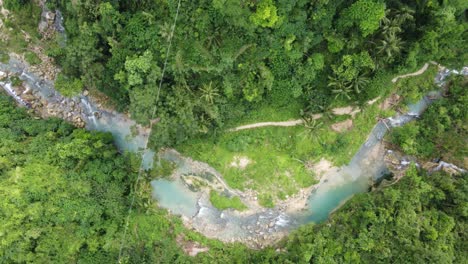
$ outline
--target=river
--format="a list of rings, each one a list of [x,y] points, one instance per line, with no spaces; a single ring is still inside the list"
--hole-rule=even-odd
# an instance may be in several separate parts
[[[368,191],[371,184],[387,172],[384,160],[385,150],[381,140],[390,127],[400,126],[415,119],[424,111],[434,98],[441,94],[434,92],[409,107],[408,113],[383,120],[377,124],[359,150],[348,165],[330,171],[323,176],[320,182],[308,196],[307,206],[301,210],[290,210],[286,208],[260,209],[246,213],[241,213],[231,210],[218,210],[210,204],[208,194],[191,190],[178,176],[175,180],[152,180],[153,194],[159,205],[182,217],[185,223],[207,236],[225,241],[242,241],[253,246],[263,245],[281,237],[301,225],[311,222],[325,221],[331,212],[341,205],[354,194]],[[65,110],[73,101],[73,114],[82,116],[87,129],[108,132],[114,136],[116,146],[121,150],[142,153],[145,169],[150,169],[153,163],[154,150],[143,151],[148,135],[148,130],[138,125],[124,114],[102,108],[90,98],[82,94],[73,98],[65,98],[55,91],[52,82],[41,79],[29,71],[25,64],[12,58],[8,64],[0,64],[0,70],[19,77],[37,96],[51,104],[63,105]],[[160,157],[176,164],[175,175],[183,175],[209,173],[221,179],[221,175],[207,164],[184,157],[174,150],[168,149],[159,153]],[[8,79],[0,82],[5,91],[21,105],[28,107],[28,103],[11,87],[11,83]],[[435,82],[441,84],[446,76],[452,73],[458,74],[459,72],[446,70],[439,72]],[[467,74],[468,70],[465,66],[461,74]],[[231,194],[236,194],[236,190],[231,190]]]

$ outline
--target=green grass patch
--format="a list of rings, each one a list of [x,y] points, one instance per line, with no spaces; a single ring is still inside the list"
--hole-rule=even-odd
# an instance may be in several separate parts
[[[236,196],[232,197],[227,197],[221,194],[219,194],[215,191],[211,191],[210,194],[210,201],[213,205],[215,207],[218,209],[223,210],[230,208],[240,211],[247,209],[247,206],[241,202],[240,198]]]
[[[262,194],[258,196],[259,202],[259,204],[264,207],[267,208],[273,208],[275,204],[274,203],[273,197],[269,194]]]
[[[343,118],[337,117],[330,120],[323,118],[321,127],[311,131],[300,125],[293,127],[268,127],[224,133],[215,138],[201,138],[192,140],[183,145],[177,147],[183,154],[208,163],[221,173],[229,186],[241,190],[252,189],[258,191],[260,204],[267,207],[273,206],[276,200],[284,200],[286,195],[290,196],[298,192],[300,188],[308,187],[316,183],[314,173],[307,170],[304,164],[308,161],[317,161],[323,157],[330,160],[337,166],[347,164],[367,138],[370,132],[377,122],[377,117],[383,115],[387,116],[391,113],[379,111],[377,104],[366,107],[363,112],[356,115],[353,127],[350,131],[338,133],[330,129],[330,125]],[[241,157],[248,159],[250,163],[244,168],[239,168],[231,164]]]
[[[347,164],[354,155],[359,149],[361,145],[365,142],[369,134],[377,122],[377,117],[382,116],[377,104],[365,108],[365,110],[358,114],[353,121],[353,128],[347,132],[341,133],[336,132],[327,127],[325,130],[318,134],[315,141],[313,141],[313,156],[317,157],[324,157],[332,161],[335,165],[339,166]]]
[[[272,127],[247,130],[231,133],[226,133],[215,139],[196,139],[178,148],[181,152],[198,160],[204,161],[220,171],[227,182],[231,187],[242,190],[253,189],[266,194],[283,192],[288,195],[296,193],[299,188],[310,186],[315,183],[314,176],[311,172],[307,171],[303,163],[309,149],[305,148],[298,139],[303,138],[304,127],[298,127],[282,128]],[[245,168],[239,168],[231,165],[237,157],[247,158],[250,162]]]
[[[56,90],[60,92],[61,94],[65,96],[70,97],[77,95],[81,92],[83,88],[83,84],[81,80],[79,79],[73,78],[69,78],[66,76],[60,73],[57,77],[56,81],[55,82],[55,86]]]
[[[9,61],[9,56],[6,52],[0,51],[0,62],[4,63],[8,63]]]
[[[36,65],[40,63],[42,63],[41,62],[40,58],[33,52],[29,51],[25,53],[25,60],[31,65]]]
[[[3,43],[2,48],[3,48],[7,51],[11,51],[17,53],[23,53],[27,48],[28,44],[25,40],[24,37],[21,32],[17,32],[11,31],[10,30],[8,39],[4,42]]]
[[[12,84],[12,86],[18,86],[22,85],[23,82],[18,76],[14,75],[16,76],[12,76],[11,75],[10,80]]]

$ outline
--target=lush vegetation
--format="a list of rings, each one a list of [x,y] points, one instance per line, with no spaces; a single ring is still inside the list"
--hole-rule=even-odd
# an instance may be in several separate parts
[[[445,161],[452,162],[461,166],[466,166],[466,158],[468,154],[467,146],[468,144],[468,107],[467,82],[466,77],[458,76],[451,79],[448,83],[448,89],[443,98],[433,103],[424,113],[418,122],[413,122],[405,126],[397,128],[390,134],[390,141],[400,147],[403,152],[420,157],[426,160],[437,160],[441,158]]]
[[[150,175],[144,175],[136,194],[132,191],[139,165],[138,159],[133,156],[119,154],[112,143],[112,135],[77,129],[58,119],[38,120],[31,117],[22,109],[16,108],[8,98],[0,92],[0,263],[113,263],[117,261],[131,198],[135,195],[135,206],[130,218],[128,234],[124,242],[122,263],[173,263],[179,261],[186,263],[190,260],[176,243],[176,236],[183,235],[189,240],[198,240],[210,246],[219,256],[224,249],[232,252],[220,257],[220,261],[235,258],[236,252],[247,252],[244,246],[237,244],[225,247],[219,241],[211,241],[183,228],[180,220],[157,208],[151,197]],[[212,255],[205,258],[213,259]]]
[[[371,106],[363,106],[362,113],[357,114],[353,121],[353,126],[349,131],[337,132],[331,129],[330,125],[336,122],[352,118],[348,115],[336,116],[329,112],[322,118],[312,123],[307,127],[302,126],[290,127],[269,127],[226,133],[217,137],[203,137],[187,141],[187,143],[177,147],[183,154],[208,163],[219,171],[230,186],[241,190],[250,189],[258,191],[260,204],[269,204],[271,208],[278,200],[283,200],[297,193],[300,188],[308,187],[317,182],[316,176],[310,167],[313,163],[325,158],[340,166],[348,163],[365,140],[376,123],[378,117],[384,117],[392,115],[392,111],[381,111],[376,104]],[[245,167],[238,166],[238,160],[243,158],[249,161]]]
[[[39,263],[111,263],[117,260],[125,220],[132,192],[131,188],[138,165],[130,156],[123,156],[117,153],[108,134],[92,133],[77,129],[59,120],[39,120],[31,118],[22,110],[14,107],[4,96],[0,95],[0,219],[0,263],[34,262]],[[130,216],[129,229],[124,246],[123,263],[341,263],[456,263],[461,263],[466,259],[468,184],[466,175],[451,176],[441,173],[428,175],[412,166],[405,177],[393,186],[372,193],[360,194],[354,197],[325,223],[303,226],[280,245],[284,250],[275,253],[274,247],[255,252],[237,244],[225,244],[205,238],[182,227],[180,220],[155,207],[148,195],[150,188],[144,180],[136,193],[136,207]],[[192,258],[184,254],[176,241],[177,236],[189,241],[198,241],[211,249]],[[75,152],[77,146],[83,151]]]
[[[441,173],[436,173],[429,175],[413,166],[406,173],[405,177],[392,187],[370,193],[356,195],[325,224],[300,228],[287,243],[288,255],[291,262],[326,263],[462,263],[467,259],[466,242],[468,237],[466,232],[467,222],[468,183],[465,175],[452,176]]]
[[[36,65],[40,63],[41,61],[39,57],[34,53],[30,51],[25,53],[25,60],[31,65]]]
[[[219,209],[222,210],[230,208],[241,211],[247,209],[246,205],[243,204],[239,197],[236,196],[232,197],[228,197],[222,194],[219,194],[215,191],[211,191],[210,194],[210,201],[213,205],[214,206]]]
[[[266,0],[254,1],[226,0],[182,2],[174,34],[172,28],[178,1],[159,1],[149,0],[133,2],[82,0],[78,1],[52,0],[46,2],[50,9],[59,8],[64,14],[67,39],[66,46],[61,37],[42,41],[48,52],[63,69],[56,79],[56,88],[66,96],[76,95],[84,88],[105,93],[119,111],[128,111],[137,122],[148,125],[155,104],[158,122],[153,130],[150,142],[153,147],[175,146],[187,154],[207,162],[222,172],[231,187],[257,190],[262,186],[261,203],[271,205],[278,199],[283,199],[316,182],[304,165],[324,157],[339,165],[347,163],[363,141],[379,116],[388,115],[373,107],[367,107],[365,102],[378,96],[387,96],[393,88],[388,80],[398,73],[416,70],[431,59],[449,65],[459,65],[466,61],[463,42],[466,29],[466,4],[462,1],[393,1],[369,0],[347,1]],[[306,128],[263,129],[259,131],[225,134],[226,129],[245,123],[303,118],[308,121],[313,113],[323,113],[328,119],[306,123]],[[37,25],[38,11],[33,1],[9,1],[4,4],[16,14],[7,25],[20,33],[18,21],[25,19],[26,32],[33,36],[38,34],[31,25]],[[330,117],[330,108],[352,104],[360,106],[364,112],[354,120],[353,130],[342,133],[333,132],[328,126],[346,117]],[[419,77],[420,82],[400,80],[396,89],[405,99],[405,103],[414,101],[432,85],[429,77],[435,70],[434,66],[426,75]],[[242,171],[229,165],[239,155],[248,157],[253,162]],[[26,57],[32,64],[37,61],[29,52]],[[167,59],[166,54],[170,39],[173,47]],[[28,10],[35,15],[26,18],[24,10]],[[163,78],[162,73],[166,59],[168,63]]]
[[[0,15],[4,25],[0,29],[0,36],[2,40],[0,46],[5,53],[11,52],[24,53],[27,60],[33,64],[39,62],[33,53],[28,48],[29,43],[37,43],[40,38],[37,28],[41,11],[38,5],[29,0],[4,0],[3,4],[5,8],[11,11],[15,15],[6,16]]]
[[[438,88],[434,80],[438,70],[437,66],[431,65],[424,73],[418,76],[413,76],[410,78],[401,79],[397,81],[395,90],[403,99],[400,104],[400,106],[405,107],[410,104],[414,104],[415,103],[425,96],[428,92],[438,90]]]
[[[137,121],[148,124],[153,104],[158,106],[156,115],[161,119],[152,135],[152,144],[159,146],[179,144],[195,136],[206,134],[216,136],[229,124],[240,123],[252,113],[266,108],[289,113],[293,116],[321,111],[329,106],[366,101],[389,91],[376,83],[384,77],[399,71],[405,72],[413,70],[432,59],[445,64],[462,64],[466,57],[463,33],[466,29],[465,1],[391,1],[369,0],[347,1],[277,1],[269,0],[253,1],[227,0],[182,2],[177,24],[173,37],[173,44],[163,82],[160,99],[156,104],[157,92],[178,1],[98,1],[85,0],[75,1],[55,0],[47,2],[50,8],[59,7],[64,13],[68,40],[66,47],[55,46],[48,51],[55,57],[68,77],[80,79],[85,87],[103,91],[112,98],[120,109],[128,110]]]
[[[153,178],[169,178],[171,177],[176,165],[173,163],[163,159],[159,159],[156,154],[155,156],[154,165],[152,169],[150,170],[149,175]]]
[[[162,73],[177,2],[153,0],[128,1],[52,0],[47,3],[51,9],[58,7],[64,12],[67,42],[38,42],[37,25],[40,9],[32,0],[3,0],[4,7],[15,14],[2,19],[0,61],[7,61],[6,51],[22,52],[31,64],[39,63],[38,57],[29,50],[29,44],[43,44],[64,70],[55,83],[64,95],[75,95],[84,88],[105,93],[119,110],[129,111],[138,122],[148,125],[153,106],[157,105],[158,121],[151,136],[153,147],[175,146],[194,157],[208,162],[224,174],[229,185],[236,188],[259,190],[259,203],[272,208],[275,202],[314,182],[313,176],[303,165],[324,156],[339,165],[345,163],[362,143],[379,115],[386,115],[375,106],[365,106],[367,100],[393,92],[388,80],[397,73],[417,70],[430,59],[452,67],[462,65],[468,58],[465,50],[467,2],[462,0],[440,1],[359,0],[355,1],[259,0],[182,1],[164,79]],[[135,155],[117,152],[109,134],[84,131],[56,119],[38,120],[16,107],[1,93],[0,98],[0,263],[110,263],[117,262],[130,204],[135,200],[123,246],[122,263],[462,263],[467,259],[467,218],[468,190],[467,175],[448,175],[441,172],[429,174],[412,166],[400,181],[388,188],[355,196],[325,223],[305,225],[274,247],[253,251],[238,243],[224,244],[184,228],[180,219],[157,207],[151,196],[150,178],[167,176],[172,172],[173,164],[161,162],[134,187],[140,161]],[[466,159],[468,103],[465,78],[456,78],[450,81],[447,97],[433,104],[419,120],[389,134],[389,141],[405,152],[424,159],[442,158],[463,166]],[[432,87],[433,67],[426,75],[398,81],[396,91],[404,97],[404,103],[412,102]],[[350,104],[359,105],[363,111],[354,118],[354,129],[341,133],[330,131],[328,124],[350,117],[329,116],[330,108]],[[224,134],[227,128],[255,121],[280,121],[301,117],[306,121],[306,127],[268,128]],[[220,208],[245,209],[238,199],[211,192],[210,201]],[[210,249],[192,258],[182,252],[180,240],[195,241]],[[243,170],[230,165],[238,155],[252,160]],[[325,115],[321,121],[310,121],[310,114],[320,112]],[[159,100],[157,90],[161,80],[162,88]]]

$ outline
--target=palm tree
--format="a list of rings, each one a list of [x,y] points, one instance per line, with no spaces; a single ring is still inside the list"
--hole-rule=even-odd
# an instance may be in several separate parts
[[[381,21],[381,28],[382,35],[393,34],[400,33],[402,30],[399,23],[398,22],[400,21],[394,18],[390,18],[393,16],[392,11],[391,9],[387,9],[384,17]]]
[[[345,97],[349,99],[350,101],[351,97],[349,95],[349,94],[351,91],[351,87],[348,85],[347,84],[345,80],[341,78],[336,76],[332,77],[329,76],[329,80],[330,80],[328,84],[329,87],[332,87],[332,92],[336,94],[335,99],[339,97]]]
[[[319,121],[311,116],[309,115],[307,115],[302,117],[304,127],[306,128],[306,131],[303,132],[306,133],[307,136],[312,137],[316,136],[317,135],[316,132],[318,130],[323,126],[323,122]]]
[[[413,14],[416,12],[408,7],[402,7],[401,9],[396,11],[395,13],[395,17],[394,19],[398,25],[401,25],[408,20],[413,20],[414,18]]]
[[[401,26],[408,20],[412,20],[414,19],[413,15],[415,11],[407,7],[403,7],[399,10],[386,9],[385,16],[381,21],[382,35],[394,34],[402,32]]]
[[[360,93],[362,88],[368,84],[370,79],[363,74],[357,74],[356,77],[351,80],[349,84],[350,87],[353,88],[356,93]]]
[[[210,81],[209,85],[203,84],[202,88],[200,88],[200,90],[202,93],[201,98],[205,100],[207,102],[213,105],[215,98],[219,96],[218,89],[212,85],[212,82]]]
[[[402,47],[404,43],[400,38],[395,35],[397,34],[387,34],[389,35],[385,35],[383,41],[382,39],[381,44],[378,50],[378,54],[384,54],[386,59],[384,60],[389,61],[393,60],[394,57],[398,56],[401,52]]]
[[[166,41],[170,41],[168,40],[171,39],[172,35],[172,25],[166,22],[164,22],[164,24],[159,26],[159,33],[163,39],[164,38]]]

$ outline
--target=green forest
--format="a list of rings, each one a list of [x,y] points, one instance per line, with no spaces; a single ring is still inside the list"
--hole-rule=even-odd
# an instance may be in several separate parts
[[[61,70],[55,81],[55,88],[67,97],[86,91],[103,97],[107,107],[126,113],[144,127],[154,123],[150,139],[151,148],[175,147],[184,154],[206,162],[223,172],[230,187],[241,190],[248,188],[260,191],[259,202],[262,207],[275,207],[275,202],[317,183],[304,166],[305,161],[325,157],[338,166],[348,163],[379,118],[391,116],[435,88],[433,80],[437,70],[434,65],[423,75],[402,80],[392,84],[391,79],[398,75],[419,70],[424,64],[432,61],[451,68],[466,66],[468,55],[466,51],[468,2],[463,0],[423,0],[411,1],[389,0],[201,0],[197,1],[177,0],[46,0],[47,9],[62,11],[66,33],[43,39],[37,31],[41,10],[36,0],[3,0],[1,4],[13,14],[2,20],[0,36],[3,41],[4,28],[11,28],[8,39],[1,42],[0,61],[7,62],[9,52],[21,53],[30,65],[40,64],[41,59],[27,48],[31,43],[42,47]],[[305,224],[274,245],[255,250],[239,242],[227,243],[212,239],[184,226],[182,219],[159,207],[152,195],[151,180],[173,169],[171,164],[149,171],[141,171],[141,159],[137,154],[118,151],[111,134],[78,128],[58,118],[40,119],[27,109],[17,107],[12,99],[0,92],[0,263],[360,263],[465,263],[468,257],[468,173],[454,174],[443,171],[430,172],[413,162],[400,180],[390,177],[389,187],[374,185],[372,191],[355,195],[323,222]],[[384,139],[386,146],[413,157],[420,163],[441,160],[466,168],[468,151],[468,83],[466,75],[448,78],[441,100],[437,100],[415,121],[391,130]],[[332,132],[327,126],[350,117],[331,114],[331,108],[351,105],[361,111],[354,120],[354,128],[344,133]],[[280,121],[300,118],[305,125],[289,128],[268,128],[232,133],[225,132],[237,126],[255,122]],[[248,153],[259,162],[242,173],[224,168],[238,152]],[[214,191],[208,193],[214,206],[220,209],[234,208],[241,211],[247,208],[237,197],[228,198]],[[375,98],[385,98],[398,92],[404,99],[389,111],[367,103]],[[191,242],[209,249],[191,257],[182,248]],[[274,175],[280,169],[292,172],[291,180]],[[323,114],[322,120],[313,120],[312,115]]]
[[[112,137],[108,134],[93,132],[77,129],[58,119],[40,120],[34,119],[22,109],[15,107],[12,100],[0,94],[0,219],[0,263],[114,263],[118,260],[119,249],[131,194],[131,186],[135,179],[138,166],[135,157],[120,155],[112,144]],[[467,257],[468,184],[466,175],[449,175],[441,172],[429,174],[412,166],[406,173],[405,177],[393,186],[368,193],[356,195],[324,223],[305,225],[278,244],[279,252],[272,247],[261,250],[251,250],[238,243],[226,244],[205,238],[199,234],[184,228],[179,219],[158,208],[148,194],[148,179],[139,182],[142,186],[138,189],[135,209],[130,216],[129,231],[124,247],[124,256],[121,263],[409,263],[462,263]],[[181,236],[210,247],[209,253],[190,257],[183,253],[175,239]],[[429,111],[435,111],[439,106],[434,105]],[[448,126],[447,133],[456,133]],[[83,150],[78,153],[74,151],[77,147]]]
[[[465,50],[467,1],[387,1],[367,0],[351,1],[335,0],[308,1],[304,0],[286,1],[260,0],[244,1],[237,0],[181,1],[177,23],[172,37],[172,28],[178,1],[143,0],[139,1],[68,1],[54,0],[46,2],[52,8],[58,7],[64,13],[67,38],[66,48],[50,43],[49,53],[63,69],[62,73],[69,81],[80,80],[84,88],[100,90],[109,96],[117,108],[131,113],[132,118],[144,124],[148,124],[153,106],[157,105],[156,117],[161,118],[151,137],[153,146],[171,146],[183,143],[188,139],[201,136],[216,136],[216,132],[241,122],[249,113],[258,112],[268,115],[267,109],[273,105],[276,112],[283,112],[286,118],[320,112],[332,105],[361,103],[387,93],[390,87],[383,85],[381,80],[398,72],[410,72],[431,59],[444,65],[459,66],[468,60]],[[172,43],[159,100],[156,91],[161,79],[169,38]]]

